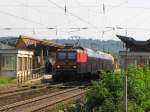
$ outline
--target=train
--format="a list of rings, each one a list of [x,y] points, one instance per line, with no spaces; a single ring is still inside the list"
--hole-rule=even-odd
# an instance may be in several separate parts
[[[95,51],[91,49],[87,48],[84,48],[80,46],[73,47],[71,46],[66,46],[66,47],[62,49],[58,49],[56,53],[56,60],[55,69],[56,67],[55,73],[53,76],[54,81],[65,81],[82,79],[87,78],[96,77],[100,76],[98,74],[103,71],[110,72],[112,72],[114,69],[115,64],[114,59],[114,57],[110,54],[99,51]]]

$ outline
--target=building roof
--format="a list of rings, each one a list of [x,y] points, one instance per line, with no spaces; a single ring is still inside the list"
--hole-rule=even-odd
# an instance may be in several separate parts
[[[10,46],[15,47],[18,49],[36,49],[37,47],[41,47],[41,48],[43,47],[54,50],[61,48],[65,47],[63,46],[65,45],[54,43],[49,41],[41,40],[26,36],[21,35],[18,37],[0,37],[0,42],[4,44],[6,44]]]
[[[53,42],[42,40],[36,39],[31,37],[20,35],[19,39],[16,45],[16,48],[20,49],[29,48],[34,48],[32,49],[39,47],[46,47],[51,49],[55,49],[64,48],[64,45],[55,43]]]
[[[125,45],[127,49],[130,49],[132,51],[150,51],[150,39],[145,41],[138,41],[131,37],[119,35],[116,35]]]
[[[0,42],[4,44],[8,44],[7,45],[15,47],[17,42],[19,38],[20,37],[0,37]]]

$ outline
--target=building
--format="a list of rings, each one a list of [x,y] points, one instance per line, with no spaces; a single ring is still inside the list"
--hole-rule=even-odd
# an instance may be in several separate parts
[[[129,64],[134,64],[139,65],[141,66],[146,65],[150,66],[150,40],[144,41],[137,41],[131,37],[124,36],[118,35],[116,35],[123,43],[126,49],[127,50],[121,51],[119,53],[120,57],[121,65],[122,68],[126,68]]]
[[[30,37],[24,36],[20,35],[22,36],[16,37],[0,37],[0,74],[3,75],[7,75],[12,77],[16,77],[18,79],[18,83],[26,81],[31,79],[40,77],[45,71],[45,64],[46,62],[50,62],[53,66],[54,65],[56,56],[56,50],[59,49],[63,48],[64,46],[60,44],[52,43],[41,40],[35,39]]]

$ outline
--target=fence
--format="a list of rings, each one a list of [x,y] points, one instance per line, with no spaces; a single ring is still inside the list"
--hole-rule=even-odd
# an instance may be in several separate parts
[[[45,66],[41,66],[43,67],[33,69],[30,71],[23,71],[19,72],[17,76],[17,80],[18,84],[22,83],[26,81],[38,78],[45,74]]]

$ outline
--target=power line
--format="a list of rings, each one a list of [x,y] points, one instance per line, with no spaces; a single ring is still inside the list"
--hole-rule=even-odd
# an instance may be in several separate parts
[[[26,21],[26,22],[35,23],[42,26],[46,26],[47,27],[43,28],[42,29],[46,29],[49,28],[47,25],[40,22],[36,21],[23,17],[17,15],[4,11],[0,10],[0,13],[6,15],[16,18]],[[36,9],[29,6],[30,5],[25,5],[24,3],[20,2],[19,3],[25,7],[27,7],[37,11],[38,12],[40,11]],[[32,28],[13,28],[16,29],[34,29]],[[35,28],[37,29],[41,29],[41,28]]]
[[[81,21],[83,22],[84,20],[84,24],[85,23],[89,24],[97,29],[99,27],[96,27],[96,26],[92,24],[87,21],[86,21],[80,17],[75,15],[74,14],[69,12],[70,14],[77,18]],[[32,8],[32,6],[28,5],[26,5],[20,2],[24,7],[28,7],[35,10],[36,9]],[[26,19],[28,18],[24,18],[25,21],[25,19],[29,22],[30,21],[31,22],[36,23],[34,22],[36,21],[33,22],[33,19],[32,21],[28,19],[28,20]],[[62,9],[64,7],[58,7]],[[36,22],[38,25],[39,23],[40,22]],[[59,6],[56,4],[55,4],[55,5]],[[67,9],[66,12],[67,14]],[[22,18],[23,20],[23,17],[21,17]],[[37,9],[36,11],[38,11]],[[42,25],[44,25],[43,23]],[[51,0],[51,2],[52,2],[52,1]],[[10,15],[10,14],[9,13],[9,15]],[[41,23],[40,24],[41,26]]]
[[[78,16],[74,14],[68,10],[67,9],[67,13],[71,15],[81,21],[91,26],[96,29],[98,29],[98,27],[85,20]],[[64,10],[64,7],[60,6],[56,3],[51,0],[48,0],[48,2],[63,10]]]
[[[33,7],[29,5],[27,5],[21,2],[18,2],[25,7],[32,9],[39,13],[41,11],[39,10],[35,7]],[[66,0],[65,3],[65,16],[67,12]],[[56,26],[61,26],[61,24],[60,24]],[[48,4],[47,7],[49,8]],[[40,14],[39,17],[41,17]],[[66,23],[62,24],[63,25]],[[43,7],[45,7],[44,5]],[[49,11],[48,9],[47,11]],[[55,8],[56,8],[56,7],[55,6]],[[72,22],[73,24],[73,21]],[[36,27],[36,29],[37,29],[37,28]],[[39,28],[38,27],[38,29],[39,29]],[[47,29],[47,28],[46,27],[46,29]]]
[[[39,14],[40,14],[40,10],[34,7],[31,7],[27,5],[29,4],[26,5],[26,4],[19,1],[19,2],[16,0],[17,2],[23,6],[25,6],[27,8],[29,8],[35,11]],[[33,28],[33,32],[35,33],[35,28]],[[41,16],[39,16],[40,21],[41,21]],[[40,23],[41,23],[42,22],[40,22]],[[36,29],[37,29],[37,28],[36,27]]]
[[[19,1],[19,3],[17,0],[18,3],[22,5],[21,8],[23,6],[26,7],[31,9],[39,13],[40,10],[36,9],[38,8],[32,7],[23,3]]]
[[[48,26],[39,22],[26,18],[15,15],[11,13],[0,10],[0,13],[6,15],[16,18],[23,20],[27,22],[34,23],[44,26],[48,27]]]
[[[109,7],[112,6],[111,7],[108,11],[107,9],[107,14],[110,10],[111,11],[116,8],[121,7],[123,5],[128,3],[128,1],[126,0],[126,1],[119,3],[121,4],[113,5],[115,6],[108,5]],[[105,5],[107,6],[106,3]]]
[[[83,8],[84,6],[84,8],[88,8],[89,11],[96,14],[100,14],[98,13],[102,14],[103,13],[99,11],[97,12],[93,10],[89,9],[89,7],[92,7],[93,9],[93,6],[85,6],[81,5],[79,1],[78,0],[74,0],[78,6],[78,7],[70,7],[73,8],[81,8],[79,7]],[[97,6],[95,7],[94,5],[94,8],[99,8],[101,6]]]
[[[56,8],[48,5],[26,5],[21,2],[19,2],[23,4],[23,6],[17,5],[12,5],[0,4],[0,7],[37,7],[46,8],[44,7],[52,8]],[[77,5],[80,5],[78,6],[73,6],[70,8],[78,8],[83,7],[81,8],[85,7],[85,8],[89,7],[93,8],[93,7],[97,8],[95,7],[99,7],[99,5],[82,5],[81,4],[79,1],[75,0],[73,1],[76,1]],[[149,11],[150,8],[149,7],[135,6],[124,6],[121,8],[131,8],[136,9],[134,8],[143,9],[148,9]],[[116,5],[112,5],[108,4],[105,3],[106,6],[114,8],[120,7],[121,5],[127,3],[127,1],[123,1],[125,2]],[[103,3],[99,4],[102,5],[103,5]]]
[[[139,12],[138,13],[133,15],[133,16],[126,19],[120,22],[119,24],[126,23],[124,22],[128,23],[132,22],[134,20],[135,22],[136,17],[140,17],[138,16],[139,14],[141,18],[141,14],[143,14],[143,11],[141,11]]]
[[[4,14],[5,13],[5,15],[9,15],[9,16],[12,16],[16,18],[18,18],[28,22],[27,21],[31,23],[35,23],[43,26],[48,26],[39,22],[37,22],[33,20],[31,20],[27,18],[24,18],[24,17],[20,17],[21,16],[13,15],[13,14],[4,11],[3,12],[0,11],[0,13],[3,13]],[[98,29],[98,27],[96,25],[93,25],[93,24],[87,21],[84,19],[72,13],[72,12],[71,12],[70,11],[68,12],[68,10],[65,12],[71,15],[74,17],[87,24],[91,25],[94,29]],[[26,6],[26,5],[23,5],[24,7],[30,7],[31,6],[32,9],[32,6],[31,5],[28,5]],[[64,10],[64,7],[62,7],[60,6],[60,8]],[[42,29],[42,28],[36,28],[36,29]],[[55,3],[55,6],[58,5]],[[48,0],[48,1],[51,1],[51,0]],[[47,5],[47,7],[49,6]],[[46,27],[45,29],[47,29]],[[118,5],[119,8],[119,5]],[[21,28],[18,28],[21,29]],[[28,28],[31,29],[31,28]],[[33,8],[34,9],[34,7]],[[66,8],[67,9],[67,7]],[[42,6],[42,5],[41,6]],[[58,6],[57,6],[58,7]],[[107,11],[106,12],[107,12]],[[17,17],[16,16],[17,16]],[[132,17],[133,18],[133,17]],[[129,19],[130,20],[130,19]],[[16,29],[17,29],[17,28]],[[22,28],[23,29],[23,28]],[[43,28],[44,29],[44,28]]]
[[[24,5],[20,6],[21,5],[0,5],[0,7],[27,7],[36,8],[34,7],[43,8],[54,8],[56,7],[51,7],[48,5],[26,5],[28,6]],[[131,9],[129,8],[134,9],[141,9],[150,10],[150,8],[148,7],[134,6],[124,6],[121,8],[127,8]],[[73,6],[70,8],[89,8],[87,7],[96,8],[100,7],[97,5],[93,6],[95,5],[91,6],[93,5],[89,6],[91,5],[85,6],[81,6],[83,5],[79,6]],[[116,8],[121,6],[119,5],[110,5],[104,4],[108,7],[111,7],[111,9]],[[121,2],[121,4],[122,4],[122,3]]]

